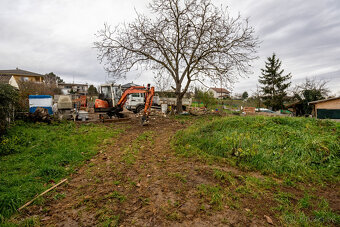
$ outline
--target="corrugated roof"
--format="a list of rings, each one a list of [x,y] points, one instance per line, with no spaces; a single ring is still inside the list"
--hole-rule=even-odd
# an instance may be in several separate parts
[[[20,69],[16,68],[18,69],[8,70],[0,70],[0,74],[10,75],[14,75],[31,76],[35,76],[44,77],[43,75],[36,73]]]
[[[218,93],[228,93],[229,94],[230,93],[227,89],[223,88],[209,88],[217,92]]]
[[[8,75],[0,74],[0,83],[9,83],[9,79],[10,80],[12,76],[10,75]]]
[[[310,102],[307,104],[314,104],[318,103],[325,102],[333,100],[340,99],[340,95],[339,97],[332,98],[320,100]]]

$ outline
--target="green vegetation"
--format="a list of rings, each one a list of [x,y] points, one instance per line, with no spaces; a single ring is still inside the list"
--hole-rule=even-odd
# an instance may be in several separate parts
[[[304,181],[339,181],[340,145],[339,141],[340,135],[339,131],[340,127],[339,123],[302,118],[272,117],[255,116],[253,117],[229,117],[217,119],[203,123],[195,124],[187,129],[177,133],[175,143],[178,152],[185,155],[200,155],[227,158],[226,160],[232,164],[251,170],[259,170],[264,174],[269,174],[288,177],[293,180]]]
[[[290,80],[292,76],[291,74],[283,75],[284,70],[280,68],[282,63],[280,59],[276,57],[274,52],[271,57],[268,57],[265,63],[265,69],[261,69],[263,75],[259,77],[259,83],[261,83],[261,89],[263,94],[262,99],[264,100],[264,104],[268,107],[272,107],[274,111],[275,110],[284,109],[284,102],[287,97],[287,90],[291,84]]]
[[[10,128],[0,145],[0,224],[6,218],[10,217],[17,209],[20,206],[49,187],[51,183],[58,181],[69,174],[85,160],[87,160],[97,153],[98,147],[103,141],[116,136],[121,132],[121,129],[106,125],[83,124],[79,125],[72,123],[62,123],[53,125],[26,123],[20,122]],[[55,199],[61,199],[64,195],[60,194],[55,196]]]
[[[280,225],[289,226],[311,226],[338,225],[340,221],[340,215],[330,207],[328,201],[333,198],[323,198],[320,194],[322,187],[339,182],[339,176],[338,172],[340,143],[339,142],[339,123],[305,118],[293,118],[254,116],[249,117],[233,117],[199,119],[188,128],[177,133],[173,142],[179,155],[192,159],[196,157],[200,160],[215,165],[208,171],[204,173],[213,177],[215,183],[197,185],[197,192],[200,198],[200,211],[209,213],[221,209],[225,206],[237,210],[246,210],[249,216],[258,215],[259,206],[263,206],[274,213],[271,217],[276,217]],[[228,163],[244,170],[258,170],[267,175],[258,177],[258,173],[252,175],[242,171],[236,173],[215,167],[219,163],[224,164]],[[249,201],[254,201],[254,206],[249,208]]]
[[[223,193],[223,189],[219,186],[214,186],[203,184],[202,184],[198,186],[198,192],[202,199],[201,203],[202,202],[208,202],[214,209],[219,210],[222,208],[224,197]],[[204,203],[201,204],[201,209],[204,210],[205,208]]]
[[[110,199],[114,199],[121,203],[125,201],[126,200],[126,196],[123,195],[117,191],[113,191],[113,192],[105,196],[105,198]]]
[[[145,148],[148,148],[141,144],[143,144],[146,142],[150,144],[152,144],[154,143],[153,136],[153,132],[151,131],[148,131],[144,132],[136,138],[136,139],[132,141],[132,144],[130,144],[124,148],[124,153],[122,159],[122,161],[126,163],[128,165],[134,164],[136,162],[137,156],[138,155],[140,151],[147,149]]]
[[[216,104],[217,103],[217,99],[215,99],[213,93],[209,91],[206,91],[198,90],[196,93],[195,97],[198,102],[199,103],[203,103],[203,106],[206,108],[210,107]]]
[[[13,115],[15,108],[18,104],[18,99],[19,95],[16,89],[12,86],[8,84],[2,84],[1,82],[0,87],[0,143],[1,141],[1,137],[6,131],[6,130],[9,125],[9,123],[8,119],[14,120],[13,119]]]
[[[279,192],[275,195],[275,199],[279,205],[273,209],[280,211],[281,215],[280,219],[287,225],[300,226],[309,226],[313,223],[313,226],[323,226],[327,223],[340,224],[340,215],[332,211],[329,205],[328,201],[323,198],[318,199],[308,194],[306,194],[300,199],[295,206],[293,200],[297,200],[294,195],[286,192]],[[319,201],[314,204],[311,200],[312,199]]]
[[[175,178],[181,182],[183,183],[187,183],[187,176],[179,172],[175,172],[177,173],[169,173],[168,175]]]

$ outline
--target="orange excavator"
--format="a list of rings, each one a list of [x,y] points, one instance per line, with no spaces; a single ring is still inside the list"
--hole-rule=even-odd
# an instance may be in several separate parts
[[[113,105],[108,104],[113,102],[108,102],[107,100],[97,99],[95,101],[95,112],[106,112],[106,114],[110,117],[115,116],[119,118],[123,117],[122,111],[125,104],[127,100],[128,95],[136,93],[144,93],[145,95],[145,103],[144,112],[142,116],[142,124],[148,123],[148,119],[153,100],[154,94],[154,87],[150,87],[150,84],[148,84],[147,87],[141,86],[133,86],[124,91],[116,105]]]

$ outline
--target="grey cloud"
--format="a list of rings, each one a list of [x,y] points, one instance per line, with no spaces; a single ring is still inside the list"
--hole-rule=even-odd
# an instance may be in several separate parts
[[[17,67],[41,73],[54,72],[71,82],[74,77],[77,82],[85,81],[98,84],[105,81],[107,77],[102,65],[96,60],[96,50],[92,48],[96,31],[102,28],[104,22],[114,25],[126,21],[133,20],[135,16],[134,7],[138,11],[145,12],[145,5],[150,1],[142,0],[127,0],[123,1],[103,0],[99,1],[81,0],[52,0],[48,1],[40,0],[0,0],[0,66],[1,70]],[[257,0],[229,0],[212,0],[217,4],[228,4],[233,15],[240,12],[242,16],[250,18],[250,24],[253,25],[262,43],[259,52],[259,59],[253,63],[253,74],[247,79],[241,79],[234,85],[234,91],[239,93],[245,90],[254,91],[260,72],[266,58],[275,52],[283,62],[283,69],[293,74],[293,82],[298,82],[309,76],[315,76],[319,78],[328,78],[331,82],[333,92],[340,92],[340,1],[336,0]],[[127,80],[142,83],[152,82],[153,73],[149,72],[130,72]]]
[[[321,1],[321,0],[306,1],[298,0],[276,1],[272,0],[264,1],[256,1],[256,5],[251,3],[255,1],[245,1],[248,3],[239,4],[236,0],[231,2],[232,6],[239,7],[238,10],[245,16],[250,17],[250,22],[255,28],[262,42],[259,52],[260,59],[254,63],[254,74],[250,76],[248,80],[257,83],[258,76],[260,75],[260,68],[264,68],[264,62],[274,51],[283,62],[283,67],[287,73],[291,72],[293,76],[293,82],[297,83],[306,77],[315,76],[318,78],[324,78],[320,75],[336,75],[331,78],[333,92],[338,92],[340,87],[339,75],[340,66],[338,62],[340,62],[340,1],[332,0]],[[246,89],[246,81],[242,80],[236,86],[236,90]]]

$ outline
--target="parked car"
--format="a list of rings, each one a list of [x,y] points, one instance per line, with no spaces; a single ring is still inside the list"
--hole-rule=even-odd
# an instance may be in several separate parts
[[[270,110],[266,108],[256,108],[255,111],[258,112],[264,112],[271,113],[275,113],[275,111]]]

